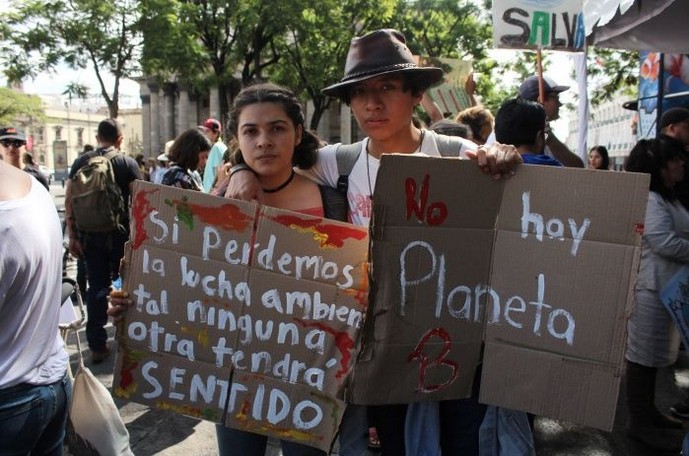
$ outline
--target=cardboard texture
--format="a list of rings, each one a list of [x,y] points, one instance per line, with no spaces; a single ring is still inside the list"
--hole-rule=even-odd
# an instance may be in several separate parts
[[[523,165],[511,180],[495,181],[481,173],[475,163],[453,159],[383,155],[376,187],[371,235],[371,297],[361,351],[351,382],[352,402],[376,404],[463,398],[469,396],[472,379],[482,358],[481,402],[610,430],[612,426],[622,370],[627,321],[632,305],[631,289],[637,272],[649,179],[646,175]],[[393,370],[396,376],[382,375]]]
[[[118,326],[117,337],[119,344],[113,390],[115,396],[253,432],[302,443],[328,451],[344,411],[343,389],[352,365],[367,303],[367,230],[352,225],[178,189],[136,181],[133,197],[131,235],[121,269],[125,289],[136,303]]]

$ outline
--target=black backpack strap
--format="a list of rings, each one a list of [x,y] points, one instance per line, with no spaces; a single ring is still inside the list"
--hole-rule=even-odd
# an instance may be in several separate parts
[[[460,156],[464,146],[459,137],[440,134],[436,134],[436,142],[440,155],[444,157],[458,157]]]
[[[347,222],[347,218],[348,204],[346,194],[341,192],[338,190],[328,186],[319,186],[323,205],[324,215],[325,218]]]
[[[346,195],[348,188],[348,177],[362,151],[363,145],[363,140],[349,145],[338,145],[336,152],[336,157],[338,173],[337,190],[345,195]]]

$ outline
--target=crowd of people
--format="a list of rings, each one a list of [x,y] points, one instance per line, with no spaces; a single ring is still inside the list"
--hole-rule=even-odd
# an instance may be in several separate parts
[[[170,140],[155,160],[121,154],[122,130],[115,119],[104,119],[98,126],[96,147],[83,152],[71,167],[65,195],[65,213],[70,252],[81,261],[88,314],[86,333],[92,363],[100,363],[112,355],[105,326],[109,315],[118,320],[132,304],[127,291],[112,297],[110,293],[129,234],[128,215],[115,230],[89,232],[80,223],[74,195],[80,170],[98,156],[106,157],[128,213],[133,182],[144,178],[154,183],[244,200],[322,217],[338,218],[366,227],[371,221],[373,193],[382,154],[397,153],[438,157],[447,155],[439,143],[449,140],[459,158],[474,160],[480,169],[493,178],[510,178],[522,164],[584,167],[584,162],[557,138],[548,125],[559,117],[560,93],[569,89],[548,78],[530,77],[523,81],[515,97],[505,101],[494,115],[482,105],[471,106],[449,120],[426,95],[426,90],[444,77],[441,68],[418,66],[400,31],[383,29],[352,39],[342,79],[321,92],[347,104],[366,137],[354,146],[358,154],[345,184],[347,207],[335,208],[326,193],[342,187],[337,158],[340,144],[328,145],[307,129],[301,103],[290,89],[265,82],[243,88],[234,99],[227,126],[212,118]],[[55,213],[42,207],[51,202],[33,158],[25,149],[27,139],[19,130],[9,127],[0,130],[0,234],[0,322],[17,330],[0,338],[0,454],[60,454],[71,385],[66,373],[67,357],[57,330],[62,235]],[[673,108],[662,114],[659,139],[639,141],[630,153],[624,169],[651,175],[639,278],[636,283],[634,309],[630,319],[626,363],[627,401],[630,413],[629,434],[654,448],[677,449],[682,437],[682,419],[689,418],[689,400],[680,400],[666,413],[655,406],[655,379],[658,368],[672,365],[679,355],[679,334],[659,297],[660,290],[679,267],[689,263],[689,177],[685,180],[685,157],[689,144],[689,109]],[[487,430],[487,407],[478,401],[481,365],[479,361],[471,398],[427,403],[347,407],[339,429],[340,455],[360,455],[369,447],[377,447],[385,455],[487,454],[483,448],[511,448],[512,454],[535,455],[532,433],[533,417],[518,411],[507,411],[510,425],[502,429],[498,446],[495,430]],[[217,436],[219,454],[264,455],[267,437],[218,425]],[[588,169],[610,170],[610,159],[606,147],[598,145],[588,151]],[[326,454],[319,450],[286,440],[281,442],[284,455]],[[430,413],[437,414],[437,427],[430,432],[416,425]],[[430,120],[428,128],[414,115],[417,105],[424,108]],[[25,404],[39,397],[46,404],[27,410]],[[223,131],[231,138],[229,148],[222,140]],[[467,81],[471,99],[475,100],[472,81]],[[35,243],[20,242],[29,232]],[[11,417],[32,414],[21,422]]]

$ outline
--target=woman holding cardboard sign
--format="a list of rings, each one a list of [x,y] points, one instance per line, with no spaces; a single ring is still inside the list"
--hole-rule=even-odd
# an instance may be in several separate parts
[[[316,162],[316,153],[320,143],[317,137],[305,130],[305,117],[298,99],[290,90],[271,84],[260,84],[244,88],[235,98],[228,125],[238,142],[238,148],[232,161],[236,164],[232,169],[233,173],[245,171],[255,173],[262,187],[261,204],[320,217],[329,216],[333,219],[336,212],[345,214],[345,198],[341,198],[341,208],[335,208],[334,204],[325,204],[328,189],[322,188],[312,181],[295,173],[294,168],[308,169]],[[267,436],[217,425],[217,436],[220,455],[264,456],[267,444]],[[321,456],[326,454],[318,449],[286,440],[281,440],[282,449],[284,456]],[[111,295],[111,308],[108,313],[116,318],[133,303],[125,297]],[[333,197],[328,199],[329,203],[336,201]],[[289,429],[284,429],[285,434],[289,434]]]
[[[627,396],[630,418],[628,429],[629,435],[654,448],[670,450],[679,448],[682,436],[682,422],[657,410],[655,403],[655,384],[657,369],[671,365],[677,360],[679,344],[679,333],[669,313],[661,302],[660,293],[677,271],[684,265],[689,264],[689,214],[677,199],[673,187],[684,178],[683,144],[671,138],[662,138],[655,140],[640,140],[630,153],[624,168],[629,171],[651,174],[650,191],[642,241],[641,263],[635,289],[635,307],[628,323],[628,343],[626,355]]]

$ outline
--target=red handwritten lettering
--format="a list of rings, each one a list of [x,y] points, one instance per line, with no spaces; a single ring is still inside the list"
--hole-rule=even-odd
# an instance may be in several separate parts
[[[417,392],[427,393],[441,390],[453,383],[457,378],[459,367],[457,363],[446,358],[451,348],[451,339],[449,334],[444,328],[432,328],[423,336],[413,352],[408,355],[408,363],[419,359],[419,380]],[[426,378],[427,368],[445,365],[451,369],[451,374],[445,382],[437,384],[426,385]],[[438,337],[443,340],[443,346],[441,351],[435,358],[430,359],[423,349],[432,337]]]
[[[406,203],[406,216],[407,220],[411,218],[413,213],[419,221],[425,222],[429,225],[439,225],[443,223],[447,217],[448,213],[447,206],[442,202],[434,202],[429,205],[427,210],[428,195],[430,186],[430,176],[426,174],[421,185],[419,200],[415,200],[417,189],[417,184],[415,180],[411,178],[405,179]]]

